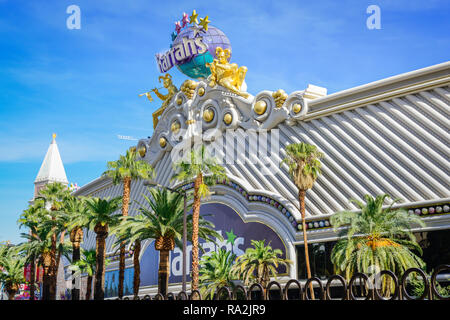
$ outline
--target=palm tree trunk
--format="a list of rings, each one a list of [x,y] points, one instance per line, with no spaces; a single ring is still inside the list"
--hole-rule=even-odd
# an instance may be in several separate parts
[[[85,298],[86,300],[90,300],[91,299],[92,283],[93,278],[92,276],[88,276],[87,281],[86,295]]]
[[[270,276],[269,278],[268,273],[267,266],[264,266],[263,269],[262,276],[259,278],[261,279],[260,282],[263,288],[263,292],[262,293],[264,297],[266,297],[267,291],[268,279],[270,279]],[[258,275],[259,277],[259,274]]]
[[[51,266],[51,264],[50,259],[51,261],[50,253],[46,253],[42,258],[43,271],[43,275],[42,280],[43,282],[41,299],[44,300],[50,300],[50,284],[51,280],[49,275]]]
[[[158,274],[158,293],[162,294],[164,296],[168,295],[167,294],[168,288],[169,268],[170,270],[169,259],[169,252],[171,251],[165,250],[160,250],[160,258]]]
[[[51,279],[51,300],[56,300],[57,294],[57,283],[60,260],[62,252],[57,250],[56,243],[56,236],[55,234],[54,243],[55,243],[54,248],[54,260],[55,260],[53,264],[53,273]],[[64,244],[65,231],[63,231],[60,235],[60,244]]]
[[[58,269],[59,263],[58,265],[56,254],[57,256],[57,238],[56,233],[53,233],[51,239],[51,250],[50,252],[51,262],[48,274],[48,289],[49,287],[48,294],[48,300],[56,300],[57,278]],[[54,211],[58,209],[52,205],[51,209],[49,210]],[[54,218],[53,216],[52,220],[56,220],[55,216]]]
[[[105,240],[108,234],[105,227],[96,227],[97,231],[96,244],[96,266],[97,264],[95,279],[94,300],[104,300],[104,289],[105,267],[105,259],[106,251]]]
[[[15,294],[16,296],[17,291],[16,289],[9,286],[5,288],[7,289],[6,290],[8,294],[8,300],[14,300]]]
[[[30,269],[30,300],[34,301],[35,299],[35,293],[36,273],[36,256],[34,255],[31,256]],[[36,237],[36,235],[32,230],[30,230],[30,234],[34,237],[32,238]]]
[[[72,271],[72,300],[80,300],[80,289],[76,287],[75,271]],[[75,263],[80,260],[80,242],[76,241],[72,243],[73,250],[72,257],[72,263]]]
[[[44,300],[50,300],[50,277],[49,277],[47,272],[44,272],[43,277],[42,295],[41,299]]]
[[[125,249],[126,243],[122,242],[120,246],[119,268],[119,272],[118,295],[121,300],[124,292],[124,283],[125,261]],[[126,176],[123,180],[123,187],[122,210],[122,216],[128,216],[129,203],[130,199],[131,178]]]
[[[299,197],[300,209],[302,220],[303,240],[304,240],[305,260],[307,272],[307,275],[308,279],[311,278],[311,273],[309,257],[308,245],[306,228],[305,215],[305,205],[306,191],[304,190],[299,190]],[[315,299],[313,288],[312,284],[309,285],[310,291],[310,295],[312,299]]]
[[[80,260],[81,255],[80,252],[80,245],[83,238],[83,229],[80,227],[76,227],[71,230],[70,235],[70,240],[72,243],[73,252],[72,253],[72,263],[75,263]],[[72,300],[80,300],[80,288],[75,286],[78,284],[75,278],[75,273],[73,270],[72,275],[73,279],[72,280]]]
[[[199,270],[198,266],[199,262],[199,254],[198,239],[199,225],[200,203],[199,188],[202,182],[202,176],[200,173],[194,181],[194,193],[193,206],[192,229],[192,286],[191,284],[192,290],[198,290],[199,274]]]
[[[134,250],[134,257],[133,255],[134,261],[134,280],[133,285],[134,297],[138,296],[139,292],[140,282],[140,266],[139,257],[141,249],[141,243],[140,239],[135,241]]]
[[[31,259],[30,268],[30,300],[34,301],[35,299],[35,287],[36,269],[36,263],[34,255],[33,255]]]
[[[49,287],[48,296],[49,294],[48,300],[56,300],[56,291],[57,273],[56,254],[57,250],[56,245],[56,234],[53,234],[51,238],[51,249],[50,253],[51,261],[49,270],[48,275]]]
[[[124,281],[125,261],[125,247],[126,245],[124,241],[120,245],[119,265],[119,269],[118,286],[118,296],[121,300],[123,298],[124,288]]]

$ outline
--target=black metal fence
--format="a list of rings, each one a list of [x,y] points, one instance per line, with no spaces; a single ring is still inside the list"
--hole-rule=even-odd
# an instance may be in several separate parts
[[[363,273],[355,273],[349,281],[339,275],[333,275],[324,281],[316,277],[309,278],[304,284],[295,279],[291,279],[283,285],[276,281],[271,281],[265,288],[259,283],[255,283],[247,287],[239,284],[233,288],[223,287],[217,289],[214,295],[214,300],[434,300],[450,300],[450,290],[448,290],[449,296],[444,296],[438,290],[438,274],[445,270],[450,270],[450,265],[441,265],[434,270],[431,277],[427,276],[423,270],[416,268],[410,268],[399,278],[391,271],[385,270],[370,276]],[[176,294],[169,292],[165,297],[159,293],[153,296],[147,295],[141,298],[135,296],[133,300],[204,300],[199,290],[195,290],[189,293],[182,291]],[[412,293],[412,276],[415,280],[422,290],[419,296]],[[393,288],[382,293],[381,281],[389,281],[389,288]],[[450,278],[444,281],[450,285]],[[313,289],[314,299],[311,294],[311,288]],[[124,300],[131,300],[125,296]]]

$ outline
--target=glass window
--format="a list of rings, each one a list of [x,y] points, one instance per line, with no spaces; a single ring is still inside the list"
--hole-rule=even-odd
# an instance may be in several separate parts
[[[450,264],[450,230],[437,230],[439,231],[421,232],[415,233],[417,240],[423,251],[423,255],[421,257],[426,264],[426,271],[430,273],[438,266],[442,264]]]
[[[330,275],[334,274],[333,264],[331,262],[330,258],[332,249],[336,242],[334,240],[329,242],[313,243],[308,245],[309,254],[310,260],[311,272],[312,276],[315,276],[321,279],[327,279]],[[302,245],[295,246],[297,250],[298,268],[298,279],[306,279],[307,277],[305,258],[304,246]]]

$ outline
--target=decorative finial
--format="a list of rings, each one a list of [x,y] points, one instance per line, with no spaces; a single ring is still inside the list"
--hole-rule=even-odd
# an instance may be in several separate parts
[[[54,133],[53,132],[52,137],[54,141],[57,135],[56,134],[56,133]]]

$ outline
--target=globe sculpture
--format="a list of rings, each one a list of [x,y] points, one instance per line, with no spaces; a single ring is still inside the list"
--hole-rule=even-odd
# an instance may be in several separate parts
[[[192,26],[182,29],[173,42],[172,46],[182,43],[182,39],[186,37],[189,39],[193,39],[196,37],[203,37],[202,41],[208,47],[208,51],[202,54],[197,54],[189,57],[177,64],[177,67],[181,72],[189,77],[197,79],[206,79],[211,73],[209,67],[206,66],[207,63],[212,63],[214,58],[217,58],[215,54],[216,48],[220,47],[224,49],[228,48],[231,52],[231,45],[229,40],[225,34],[219,29],[209,25],[207,30],[201,29]]]

